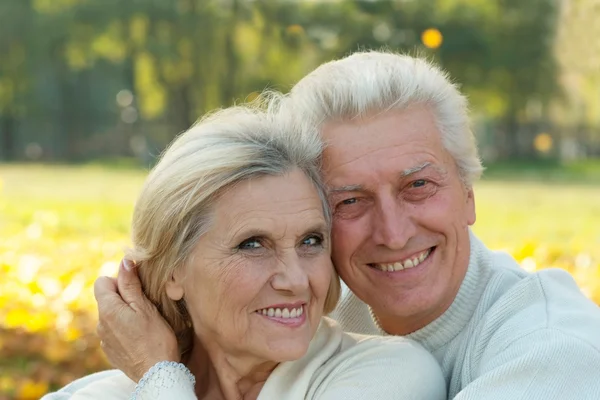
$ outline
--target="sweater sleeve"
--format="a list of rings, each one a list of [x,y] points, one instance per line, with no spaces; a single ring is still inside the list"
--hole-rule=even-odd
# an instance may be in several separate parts
[[[420,346],[408,341],[397,341],[390,339],[381,344],[360,343],[347,354],[341,362],[331,366],[330,374],[307,399],[319,400],[447,400],[446,384],[440,367],[432,355]]]
[[[139,382],[131,399],[138,400],[167,400],[171,399],[190,400],[197,400],[194,389],[195,379],[189,370],[182,363],[168,362],[159,362],[149,370]]]
[[[600,349],[582,339],[566,334],[559,330],[546,328],[534,332],[514,341],[503,350],[489,357],[489,361],[482,363],[475,379],[456,395],[453,400],[519,400],[600,399]]]
[[[81,379],[55,393],[44,396],[41,400],[128,400],[132,399],[139,400],[169,400],[173,399],[184,400],[197,400],[194,388],[195,378],[182,364],[167,362],[161,362],[151,368],[137,385],[121,372],[99,374]]]
[[[72,398],[73,394],[82,389],[95,383],[96,382],[108,380],[118,379],[119,376],[123,375],[119,370],[108,370],[91,374],[78,379],[65,386],[56,392],[48,393],[41,398],[41,400],[69,400]]]

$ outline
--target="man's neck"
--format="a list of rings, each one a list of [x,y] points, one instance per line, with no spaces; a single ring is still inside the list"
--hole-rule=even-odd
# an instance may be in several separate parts
[[[390,335],[405,336],[421,329],[427,326],[441,316],[450,306],[452,302],[438,309],[433,313],[418,315],[412,315],[408,317],[399,316],[379,313],[375,310],[372,310],[374,319],[379,328]]]

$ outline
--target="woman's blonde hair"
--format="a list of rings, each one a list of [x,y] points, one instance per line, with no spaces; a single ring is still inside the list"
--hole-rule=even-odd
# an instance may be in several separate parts
[[[135,206],[132,224],[133,249],[125,256],[136,264],[145,294],[156,305],[163,316],[170,324],[178,336],[181,352],[185,352],[191,344],[191,322],[184,303],[171,300],[166,294],[166,284],[176,269],[185,265],[198,240],[210,227],[212,210],[221,193],[236,183],[261,176],[272,175],[278,176],[297,168],[301,170],[314,185],[321,199],[327,224],[331,226],[331,217],[324,188],[319,173],[322,144],[317,134],[310,135],[302,134],[290,124],[278,121],[256,108],[239,106],[216,112],[206,117],[174,141],[162,156],[147,178]],[[332,280],[324,310],[326,314],[332,311],[338,301],[340,289],[339,279],[332,267]]]

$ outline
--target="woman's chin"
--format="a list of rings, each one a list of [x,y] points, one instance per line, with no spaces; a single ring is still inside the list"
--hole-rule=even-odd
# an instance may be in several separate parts
[[[283,338],[275,339],[261,345],[261,348],[262,358],[278,362],[284,362],[297,360],[303,357],[308,350],[310,343],[310,338],[300,337],[294,338]]]
[[[264,343],[259,347],[267,350],[264,355],[264,358],[279,362],[292,361],[301,358],[306,354],[318,323],[307,317],[307,312],[300,317],[292,319],[286,319],[256,314],[260,325],[254,326],[257,332],[261,333],[255,337]]]
[[[280,350],[273,349],[269,352],[272,360],[278,362],[285,362],[294,361],[299,359],[303,357],[306,353],[308,349],[308,345],[304,346],[299,346],[297,342],[296,344],[289,343],[288,347],[284,345],[277,348]]]

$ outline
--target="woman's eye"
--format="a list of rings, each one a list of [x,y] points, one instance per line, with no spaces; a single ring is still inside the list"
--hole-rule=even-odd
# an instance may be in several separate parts
[[[312,246],[310,247],[318,246],[322,244],[323,240],[320,236],[313,235],[308,237],[303,240],[302,244],[306,246]]]
[[[261,248],[262,246],[259,239],[255,238],[251,238],[244,241],[238,245],[239,250],[240,249],[244,249],[248,250]]]

